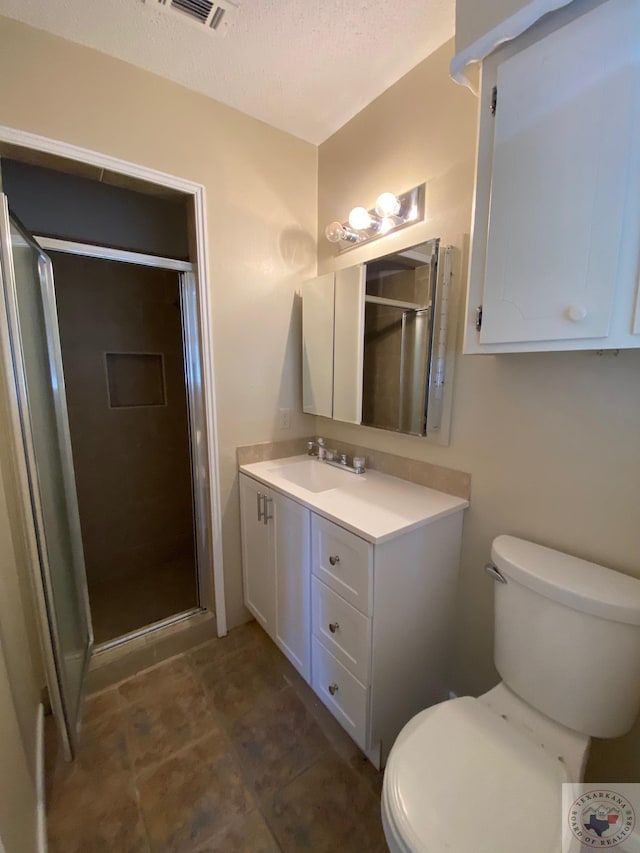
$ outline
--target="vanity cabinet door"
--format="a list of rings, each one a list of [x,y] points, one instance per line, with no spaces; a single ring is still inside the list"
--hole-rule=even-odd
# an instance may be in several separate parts
[[[273,495],[269,489],[246,475],[239,474],[241,512],[244,603],[267,633],[275,640],[276,624],[276,596],[273,521],[268,517],[273,515]]]
[[[273,511],[276,587],[276,642],[295,667],[308,682],[311,678],[310,642],[310,510],[277,492],[273,492]]]

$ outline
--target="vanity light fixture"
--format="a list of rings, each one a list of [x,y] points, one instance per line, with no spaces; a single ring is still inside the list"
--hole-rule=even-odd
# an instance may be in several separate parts
[[[400,201],[397,196],[390,192],[384,192],[379,195],[376,201],[375,208],[376,213],[381,217],[397,216],[400,212],[401,206]]]
[[[331,242],[338,242],[342,240],[354,243],[359,241],[359,237],[357,233],[348,226],[337,221],[333,221],[325,228],[325,237]]]
[[[390,192],[383,192],[378,197],[374,208],[369,210],[360,206],[352,208],[346,223],[335,221],[330,223],[325,230],[325,236],[331,242],[348,244],[341,247],[340,251],[365,243],[422,220],[424,215],[425,183],[397,196]]]

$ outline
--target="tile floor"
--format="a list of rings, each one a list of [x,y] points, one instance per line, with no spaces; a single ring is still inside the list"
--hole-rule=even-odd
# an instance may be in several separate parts
[[[68,766],[59,754],[53,736],[48,738],[47,775],[48,824],[51,853],[214,853],[270,853],[292,851],[379,853],[386,850],[380,816],[381,774],[375,770],[257,624],[251,623],[140,673],[87,699],[82,740],[77,760]]]

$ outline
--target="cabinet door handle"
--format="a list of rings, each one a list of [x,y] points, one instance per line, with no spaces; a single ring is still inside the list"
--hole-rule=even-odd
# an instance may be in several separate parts
[[[259,523],[263,517],[262,500],[263,496],[261,492],[257,492],[256,496],[257,500],[257,519]]]
[[[263,517],[264,525],[267,525],[269,520],[273,518],[273,515],[268,513],[268,504],[273,503],[273,499],[264,494],[264,504]]]
[[[331,566],[334,566],[340,562],[340,557],[337,555],[333,556],[330,556],[329,559]]]
[[[333,623],[329,623],[329,629],[332,634],[336,633],[336,632],[339,628],[339,623],[335,622]]]
[[[328,686],[329,691],[332,696],[336,694],[337,693],[339,689],[338,685],[334,683],[334,684]]]

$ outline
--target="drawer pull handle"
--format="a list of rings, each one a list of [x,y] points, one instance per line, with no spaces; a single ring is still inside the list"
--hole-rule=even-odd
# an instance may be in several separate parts
[[[329,629],[332,634],[336,633],[336,632],[339,628],[339,623],[335,622],[333,623],[329,623]]]
[[[333,684],[328,686],[329,691],[332,696],[336,694],[337,693],[339,688],[337,684]]]
[[[338,555],[334,555],[336,556],[330,556],[329,559],[331,566],[334,566],[340,562],[340,559]]]

